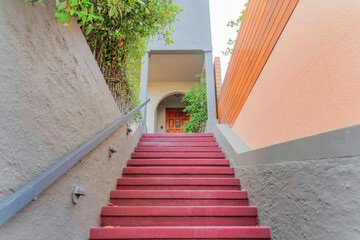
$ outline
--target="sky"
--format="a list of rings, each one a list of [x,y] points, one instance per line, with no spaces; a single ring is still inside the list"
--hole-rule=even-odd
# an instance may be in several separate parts
[[[224,56],[221,52],[225,50],[227,46],[227,42],[229,38],[235,39],[237,34],[236,32],[237,28],[231,28],[226,26],[228,21],[232,20],[236,20],[240,15],[242,10],[244,9],[244,5],[248,0],[210,0],[210,11],[211,25],[212,37],[213,53],[214,57],[220,57],[221,61],[221,68],[222,82],[225,76],[228,63],[230,60],[230,56]]]

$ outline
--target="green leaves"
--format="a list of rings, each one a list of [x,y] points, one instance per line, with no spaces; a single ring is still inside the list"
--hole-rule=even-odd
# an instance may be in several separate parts
[[[157,38],[163,40],[167,44],[171,44],[175,43],[170,38],[173,31],[172,23],[176,20],[176,15],[183,10],[171,0],[56,0],[57,11],[55,17],[60,24],[67,23],[69,29],[71,25],[71,17],[76,19],[105,78],[112,80],[108,84],[113,90],[115,85],[117,95],[121,100],[117,99],[126,111],[136,106],[138,102],[139,88],[139,71],[141,64],[141,58],[145,54],[148,43],[152,38]],[[44,0],[36,0],[40,3]],[[26,1],[35,1],[33,0],[23,0]]]
[[[228,21],[227,26],[228,27],[239,27],[242,21],[243,17],[245,13],[245,9],[243,10],[242,10],[240,15],[235,21],[233,20]],[[228,46],[225,51],[222,51],[222,53],[224,56],[231,55],[233,50],[234,45],[236,40],[234,39],[229,38],[228,42],[227,43]],[[247,3],[245,3],[244,6],[245,8],[247,5]],[[236,32],[240,31],[237,28]]]
[[[200,132],[201,128],[206,125],[207,117],[207,104],[206,85],[206,81],[201,73],[195,76],[200,78],[200,84],[196,84],[196,88],[191,88],[191,90],[186,93],[182,100],[182,102],[186,104],[184,111],[189,115],[189,121],[185,124],[183,128],[185,132],[192,133]]]

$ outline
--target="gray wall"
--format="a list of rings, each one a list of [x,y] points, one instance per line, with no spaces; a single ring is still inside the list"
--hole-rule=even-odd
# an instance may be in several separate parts
[[[55,8],[52,1],[47,3],[47,8],[18,0],[12,1],[0,0],[0,75],[0,93],[1,97],[0,110],[0,133],[1,137],[0,144],[1,161],[0,166],[0,200],[5,198],[55,163],[72,150],[119,118],[120,114],[100,72],[78,27],[74,24],[70,32],[65,26],[59,26],[54,16]]]
[[[183,10],[177,17],[180,21],[176,21],[173,25],[175,31],[171,37],[171,38],[175,43],[169,46],[165,46],[163,40],[158,40],[156,39],[149,44],[148,50],[197,50],[212,51],[211,32],[210,21],[209,0],[175,0],[176,3],[180,5]]]
[[[215,131],[215,135],[235,170],[236,177],[240,178],[241,186],[249,192],[250,205],[256,205],[259,209],[259,223],[263,226],[271,226],[272,239],[342,239],[346,240],[359,239],[360,213],[360,150],[358,146],[360,142],[360,125],[340,129],[279,144],[256,150],[252,150],[235,154],[235,150],[226,141],[226,137],[219,129]]]
[[[100,71],[80,30],[74,22],[70,31],[64,26],[59,26],[54,16],[56,10],[54,1],[46,1],[47,8],[20,0],[0,0],[0,113],[0,202],[43,172],[86,141],[119,118],[120,114]],[[0,228],[0,239],[87,239],[89,226],[98,226],[100,206],[106,204],[110,190],[115,188],[116,177],[121,175],[121,169],[132,151],[141,131],[132,136],[126,136],[124,126],[61,178],[52,186],[39,196],[38,200],[28,205]],[[88,194],[78,205],[73,206],[69,195],[75,184],[83,186]],[[110,144],[115,144],[120,152],[109,160],[107,153]]]

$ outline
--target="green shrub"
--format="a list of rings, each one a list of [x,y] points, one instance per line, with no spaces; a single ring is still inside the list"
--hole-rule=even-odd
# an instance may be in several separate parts
[[[184,110],[189,116],[189,121],[184,125],[183,130],[188,133],[196,133],[201,131],[202,127],[204,127],[206,123],[208,114],[207,113],[207,102],[206,85],[206,81],[201,73],[195,76],[200,78],[200,84],[196,84],[196,87],[187,92],[181,101],[186,105]]]

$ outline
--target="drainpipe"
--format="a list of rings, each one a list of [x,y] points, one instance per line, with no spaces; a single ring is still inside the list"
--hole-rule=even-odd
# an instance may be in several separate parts
[[[147,100],[148,79],[149,59],[149,53],[146,53],[142,58],[142,63],[141,69],[140,88],[140,99],[142,103]],[[142,130],[145,134],[147,132],[146,119],[146,111],[147,107],[144,107],[141,111],[142,118],[141,121],[142,126]]]
[[[205,62],[206,86],[207,92],[207,102],[208,118],[206,126],[205,132],[213,132],[213,130],[216,124],[219,124],[216,113],[216,100],[215,83],[214,79],[213,60],[213,56],[212,51],[206,51],[204,52]]]

